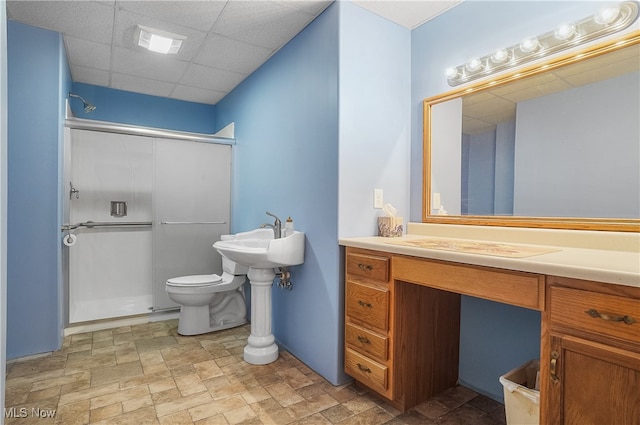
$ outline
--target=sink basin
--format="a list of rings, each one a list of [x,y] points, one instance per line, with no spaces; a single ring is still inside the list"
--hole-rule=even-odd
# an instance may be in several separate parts
[[[275,239],[273,230],[269,228],[262,228],[251,231],[239,233],[234,235],[223,235],[220,241],[215,242],[213,246],[221,255],[238,264],[249,267],[248,275],[251,286],[251,333],[244,348],[244,360],[250,364],[261,365],[274,362],[278,357],[278,347],[271,331],[272,313],[271,290],[276,274],[275,268],[303,264],[304,257],[305,233],[295,231],[292,235],[283,238]]]
[[[239,264],[254,268],[270,268],[285,267],[302,264],[304,260],[305,233],[296,231],[293,234],[284,238],[274,239],[273,229],[264,228],[232,235],[224,235],[221,240],[214,243],[213,247],[222,255]]]

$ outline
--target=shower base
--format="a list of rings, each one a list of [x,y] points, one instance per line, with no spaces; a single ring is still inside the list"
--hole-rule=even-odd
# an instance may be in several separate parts
[[[152,295],[142,295],[140,296],[133,296],[112,298],[96,300],[77,301],[70,305],[69,323],[75,323],[128,316],[140,314],[149,313],[152,305]]]

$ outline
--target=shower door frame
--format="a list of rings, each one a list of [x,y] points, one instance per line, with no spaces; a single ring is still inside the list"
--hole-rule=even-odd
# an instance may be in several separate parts
[[[66,225],[73,224],[69,222],[70,214],[70,197],[65,195],[70,192],[66,186],[71,178],[71,130],[85,130],[136,136],[142,136],[154,138],[206,143],[235,146],[235,139],[206,134],[180,131],[99,121],[71,117],[67,117],[65,121],[64,135],[62,155],[61,192],[63,196],[62,209],[62,217],[65,222],[61,226],[61,239]],[[63,324],[66,329],[69,325],[70,314],[69,307],[70,282],[69,275],[69,251],[68,247],[63,247],[61,256],[62,264],[62,290]],[[230,156],[230,183],[233,188],[233,149],[231,149]],[[151,310],[150,314],[160,310]],[[233,194],[232,188],[229,195]]]

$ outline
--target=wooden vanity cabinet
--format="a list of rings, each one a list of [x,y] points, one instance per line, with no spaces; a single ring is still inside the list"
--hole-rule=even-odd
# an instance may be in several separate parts
[[[394,407],[404,411],[455,385],[457,381],[460,315],[460,294],[467,295],[542,311],[540,371],[540,423],[554,425],[640,425],[640,287],[610,284],[429,259],[346,247],[345,372],[362,384],[384,397]]]
[[[455,385],[457,380],[459,343],[460,295],[395,279],[392,272],[397,257],[387,253],[346,247],[345,312],[345,372],[361,384],[381,395],[393,406],[404,411]]]
[[[389,285],[391,261],[388,254],[347,247],[346,253],[345,308],[345,372],[364,385],[388,399],[393,399],[393,376],[390,372],[393,364],[390,342],[390,322],[392,318],[389,309],[392,302]]]
[[[547,284],[547,309],[543,316],[543,333],[549,336],[543,339],[541,373],[547,378],[541,380],[541,423],[545,424],[614,425],[640,425],[640,288],[555,277],[549,277]]]

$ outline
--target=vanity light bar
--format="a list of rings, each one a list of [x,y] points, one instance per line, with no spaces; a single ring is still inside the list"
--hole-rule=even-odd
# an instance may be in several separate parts
[[[566,23],[559,25],[556,29],[534,37],[528,37],[517,44],[506,48],[499,49],[492,53],[484,56],[470,59],[467,63],[446,69],[445,73],[449,86],[457,86],[533,60],[539,59],[551,54],[622,30],[630,26],[638,18],[638,4],[634,1],[627,1],[600,9],[597,13],[574,23]]]

